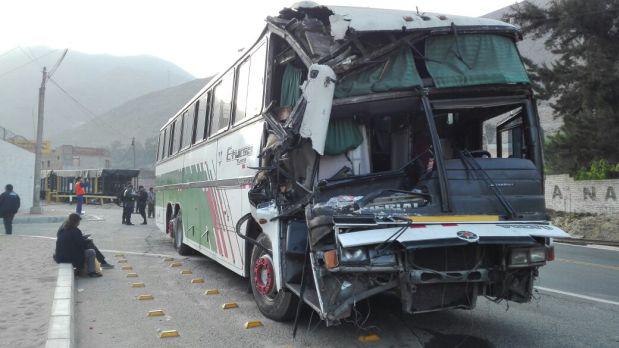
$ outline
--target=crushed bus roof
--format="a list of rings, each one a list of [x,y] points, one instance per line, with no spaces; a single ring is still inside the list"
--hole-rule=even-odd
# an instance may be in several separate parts
[[[334,13],[328,17],[331,25],[331,33],[334,39],[343,39],[348,29],[352,29],[358,32],[381,31],[427,29],[445,27],[450,27],[452,24],[458,26],[486,26],[503,27],[515,30],[520,29],[512,24],[492,19],[476,17],[470,17],[430,13],[402,10],[359,7],[337,6],[326,6],[314,5],[327,8]],[[301,10],[312,7],[306,3],[297,5],[296,9]]]

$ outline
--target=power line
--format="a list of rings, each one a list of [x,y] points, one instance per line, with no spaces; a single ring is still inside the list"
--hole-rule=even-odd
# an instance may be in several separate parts
[[[92,111],[67,91],[61,86],[59,84],[55,79],[50,77],[49,79],[58,89],[75,103],[79,106],[90,115],[92,120],[99,123],[104,126],[108,127],[110,132],[119,133],[124,136],[129,137],[125,132],[110,125],[99,119],[97,114]]]
[[[1,58],[7,55],[13,51],[21,47],[18,46],[16,47],[15,47],[1,54],[0,53],[0,58]]]
[[[16,67],[12,69],[1,74],[0,73],[0,78],[1,78],[21,68],[33,63],[34,62],[39,59],[49,55],[57,51],[58,50],[54,50],[37,57],[36,57],[33,59],[32,59],[26,63]]]

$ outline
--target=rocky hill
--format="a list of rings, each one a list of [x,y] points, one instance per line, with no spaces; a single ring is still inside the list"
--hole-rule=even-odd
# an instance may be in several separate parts
[[[148,93],[193,80],[193,76],[170,62],[151,56],[114,56],[103,54],[87,54],[70,50],[53,78],[64,89],[84,106],[79,105],[50,81],[47,87],[45,110],[46,117],[45,128],[45,137],[53,139],[55,135],[65,132],[72,127],[88,123],[93,116],[102,114],[130,100]],[[12,50],[0,56],[0,125],[27,137],[33,137],[37,110],[38,89],[41,81],[41,71],[43,66],[52,67],[64,50],[41,47],[25,47]]]
[[[156,136],[161,126],[207,83],[209,79],[196,79],[177,86],[150,93],[128,101],[88,122],[54,138],[54,144],[67,144],[87,146],[107,146],[116,141],[126,144],[131,143],[131,138],[135,137],[137,142],[144,143],[148,139]]]

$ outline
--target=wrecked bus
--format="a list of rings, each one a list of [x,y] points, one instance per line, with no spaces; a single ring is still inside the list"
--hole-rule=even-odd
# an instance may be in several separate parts
[[[156,219],[158,226],[172,237],[179,253],[185,254],[194,249],[248,279],[257,305],[264,315],[275,320],[290,320],[300,302],[311,306],[329,326],[349,317],[356,303],[380,293],[392,293],[400,298],[403,310],[411,314],[455,308],[473,309],[479,295],[497,301],[530,302],[538,269],[554,258],[552,238],[568,235],[549,223],[545,212],[541,129],[531,85],[515,44],[522,37],[518,27],[495,20],[393,10],[323,6],[303,1],[266,20],[266,26],[259,38],[232,66],[211,81],[161,128],[156,165]]]

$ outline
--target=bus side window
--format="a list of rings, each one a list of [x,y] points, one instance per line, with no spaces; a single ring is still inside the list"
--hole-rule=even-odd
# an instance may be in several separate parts
[[[161,146],[161,159],[168,157],[168,134],[168,128],[167,128],[163,130],[163,143]]]
[[[232,69],[222,77],[221,81],[214,87],[213,94],[213,99],[212,118],[210,124],[209,136],[215,134],[228,127],[231,114],[232,104],[232,98],[234,75],[234,70]]]
[[[177,118],[174,123],[174,128],[173,145],[171,150],[171,154],[174,154],[178,152],[180,148],[182,137],[182,117],[177,117]]]
[[[208,137],[207,129],[209,117],[208,102],[207,100],[209,91],[201,96],[197,103],[197,115],[195,135],[195,139],[194,143],[197,143]]]
[[[193,127],[191,144],[195,144],[198,140],[202,140],[201,138],[204,134],[200,134],[198,122],[199,122],[200,99],[198,99],[194,104],[192,110],[194,116],[193,117],[193,122],[194,126]],[[197,140],[199,138],[201,139]]]
[[[161,160],[164,158],[164,154],[165,134],[165,129],[162,131],[161,132],[159,138],[157,156],[157,160]]]
[[[262,44],[258,49],[239,66],[238,70],[237,89],[235,111],[234,124],[238,124],[246,118],[250,118],[261,113],[263,104],[265,66],[266,60],[266,44]]]
[[[195,117],[193,109],[195,108],[191,107],[183,113],[183,128],[182,143],[180,147],[182,149],[191,146],[192,135]]]
[[[166,157],[168,157],[173,154],[172,153],[174,132],[174,123],[172,123],[169,128],[168,135],[168,139],[166,143],[167,146]]]

